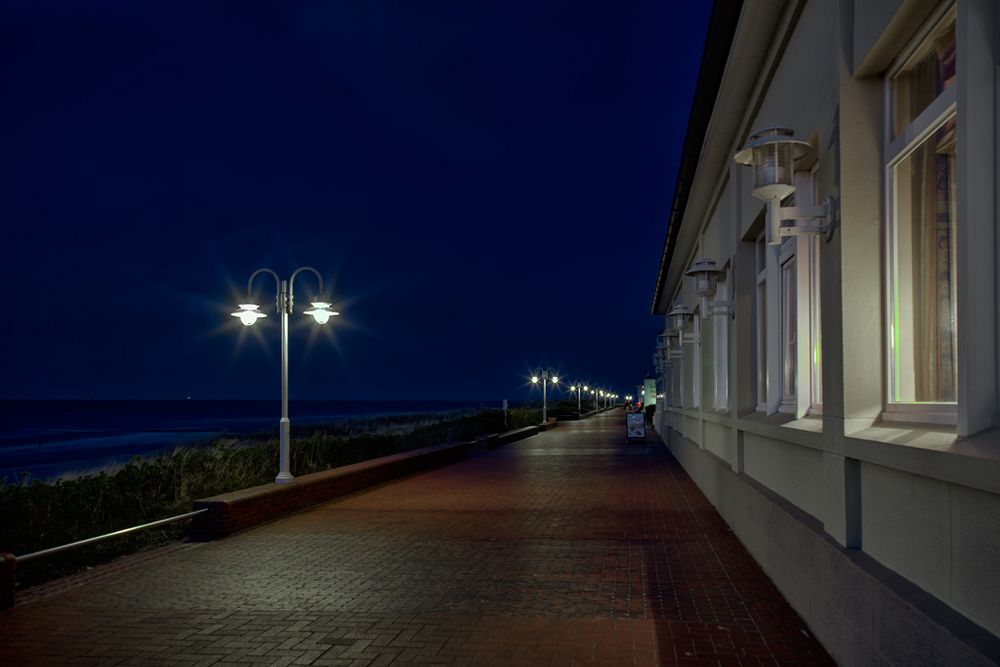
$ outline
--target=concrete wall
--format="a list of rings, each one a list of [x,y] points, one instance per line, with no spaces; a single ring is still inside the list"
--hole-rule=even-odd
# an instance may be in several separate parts
[[[940,605],[937,600],[856,550],[847,549],[834,542],[813,519],[747,475],[736,473],[724,462],[709,455],[675,432],[669,433],[669,449],[717,507],[724,519],[837,661],[845,665],[990,665],[998,657],[996,640],[982,634],[982,629]]]

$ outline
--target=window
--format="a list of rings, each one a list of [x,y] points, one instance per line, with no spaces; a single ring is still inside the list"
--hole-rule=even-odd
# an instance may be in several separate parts
[[[821,240],[815,235],[798,234],[784,237],[780,246],[768,246],[763,235],[756,242],[757,410],[770,414],[781,412],[798,418],[821,412],[822,390],[819,253]],[[783,207],[816,205],[816,190],[815,174],[809,170],[795,172],[795,192],[782,202]]]
[[[957,392],[956,162],[955,15],[954,6],[928,28],[891,71],[887,86],[890,100],[887,133],[888,222],[887,229],[888,296],[887,333],[888,364],[886,418],[955,422]]]
[[[713,331],[712,341],[714,356],[714,392],[713,409],[720,412],[725,412],[729,410],[729,315],[711,315]],[[728,267],[725,272],[721,275],[716,285],[715,301],[719,303],[728,303],[730,299],[728,278],[729,272]]]
[[[684,357],[679,357],[674,360],[674,365],[672,369],[672,381],[674,384],[674,406],[680,408],[684,408]]]
[[[791,318],[796,330],[790,333],[793,339],[785,341],[785,358],[794,360],[796,367],[792,372],[795,376],[787,381],[796,383],[794,390],[783,395],[782,401],[797,417],[822,414],[822,379],[820,281],[820,245],[823,241],[817,236],[800,236],[795,238],[795,255],[794,284],[790,289],[795,293],[790,308],[796,309]],[[815,165],[811,171],[796,171],[795,178],[796,190],[794,196],[796,205],[817,205]]]
[[[761,234],[757,240],[755,256],[756,260],[756,294],[755,309],[756,317],[757,411],[767,411],[767,391],[768,387],[767,378],[767,320],[766,259],[768,254],[765,235]]]
[[[698,408],[701,403],[700,399],[701,391],[701,367],[702,361],[701,357],[700,330],[701,316],[696,308],[692,321],[687,325],[690,329],[690,336],[691,354],[686,358],[690,359],[691,367],[691,399],[688,405],[692,408]]]
[[[779,259],[780,269],[780,298],[781,372],[781,403],[778,409],[783,412],[795,413],[797,409],[797,341],[798,329],[796,277],[795,236],[783,243]]]
[[[808,282],[808,319],[809,347],[807,351],[808,358],[809,381],[811,389],[809,400],[809,414],[822,414],[822,343],[820,285],[819,260],[819,237],[814,237],[807,240],[807,248],[809,259],[809,265],[806,270]]]

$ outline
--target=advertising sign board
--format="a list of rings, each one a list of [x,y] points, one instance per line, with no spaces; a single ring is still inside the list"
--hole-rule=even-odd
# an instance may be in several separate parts
[[[636,439],[645,440],[645,423],[644,414],[637,412],[626,414],[627,422],[627,439],[631,440]]]

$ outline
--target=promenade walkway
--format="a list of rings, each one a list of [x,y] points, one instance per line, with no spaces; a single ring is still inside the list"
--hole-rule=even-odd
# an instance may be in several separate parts
[[[617,411],[561,427],[454,465],[387,484],[215,543],[176,545],[64,580],[47,595],[26,596],[16,607],[0,614],[0,665],[65,664],[194,665],[251,664],[299,665],[470,664],[725,665],[830,664],[830,659],[662,444],[624,445],[624,416]]]

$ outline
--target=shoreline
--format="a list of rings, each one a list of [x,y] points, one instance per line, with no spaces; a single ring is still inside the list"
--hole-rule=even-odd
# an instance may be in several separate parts
[[[105,472],[113,475],[136,456],[145,461],[169,455],[178,450],[210,447],[224,441],[257,444],[273,438],[275,428],[259,422],[277,423],[277,418],[254,418],[254,428],[203,430],[196,426],[138,430],[122,429],[104,429],[98,432],[108,435],[59,439],[30,443],[0,445],[0,485],[20,484],[26,472],[30,481],[52,483],[62,479],[69,480]],[[293,422],[293,433],[306,438],[319,428],[333,436],[370,435],[376,436],[398,434],[463,416],[477,414],[484,409],[472,407],[461,407],[443,410],[379,412],[380,413],[303,416]],[[94,433],[84,429],[52,430],[48,433]]]

